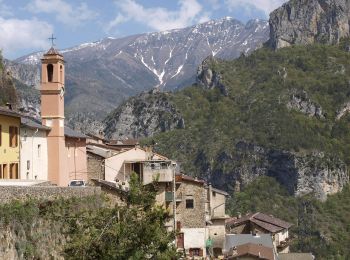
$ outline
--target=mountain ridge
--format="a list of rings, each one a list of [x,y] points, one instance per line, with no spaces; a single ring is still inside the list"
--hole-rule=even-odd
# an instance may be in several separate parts
[[[134,35],[116,39],[108,38],[92,43],[86,43],[62,51],[66,61],[66,108],[68,118],[75,113],[88,113],[96,118],[101,117],[106,111],[110,111],[129,97],[156,87],[162,90],[175,90],[190,85],[195,82],[195,78],[197,67],[207,56],[213,55],[220,58],[229,59],[238,57],[242,53],[248,53],[261,46],[268,38],[268,22],[263,20],[252,20],[244,24],[232,18],[225,17],[219,20],[214,20],[189,27],[167,31]],[[30,65],[37,64],[42,53],[36,53],[16,59],[15,63]],[[17,79],[23,82],[29,82],[25,79],[18,76]],[[38,88],[39,81],[31,83]]]

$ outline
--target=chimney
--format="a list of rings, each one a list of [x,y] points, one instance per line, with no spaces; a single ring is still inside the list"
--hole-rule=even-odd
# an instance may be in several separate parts
[[[10,110],[13,110],[12,105],[11,103],[6,103],[6,107]]]

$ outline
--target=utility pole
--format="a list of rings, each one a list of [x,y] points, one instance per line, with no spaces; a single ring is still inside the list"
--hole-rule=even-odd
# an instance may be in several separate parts
[[[175,173],[176,163],[174,162],[172,162],[173,179],[173,221],[175,222],[173,222],[175,238],[175,244],[176,242],[176,183],[175,176],[176,178]]]

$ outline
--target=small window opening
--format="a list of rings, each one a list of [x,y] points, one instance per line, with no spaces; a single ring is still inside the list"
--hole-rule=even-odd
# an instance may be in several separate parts
[[[64,83],[63,82],[63,68],[61,64],[60,66],[60,82]]]
[[[192,199],[186,199],[186,208],[191,209],[195,208],[194,207],[194,200]]]
[[[53,66],[52,64],[48,64],[47,67],[48,82],[52,82],[53,80]]]

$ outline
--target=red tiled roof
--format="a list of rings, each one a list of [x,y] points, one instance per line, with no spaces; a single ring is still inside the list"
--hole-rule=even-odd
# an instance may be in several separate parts
[[[259,213],[255,215],[254,214],[254,218],[265,222],[270,223],[283,228],[289,228],[293,225],[292,224],[277,218],[269,215],[267,215],[263,213]]]
[[[175,177],[177,182],[188,181],[194,182],[202,184],[205,184],[205,181],[200,179],[194,178],[190,176],[182,174],[178,174],[180,175],[176,175],[176,177]]]
[[[274,256],[273,249],[268,247],[251,243],[246,243],[248,244],[245,244],[237,246],[237,253],[232,256],[232,257],[236,258],[237,257],[246,256],[248,255],[258,257],[258,259],[270,260],[274,260]]]
[[[247,214],[249,215],[246,215],[240,218],[233,218],[229,219],[226,223],[228,225],[232,225],[237,226],[248,221],[250,221],[251,217],[255,214]],[[254,213],[256,214],[258,213]]]
[[[268,231],[268,232],[275,233],[280,231],[284,229],[285,228],[281,227],[265,222],[259,220],[254,218],[253,218],[249,220],[251,221],[251,222]]]
[[[291,228],[292,224],[272,216],[267,215],[263,213],[257,212],[259,213],[250,214],[242,217],[238,219],[231,219],[225,223],[228,226],[238,226],[249,221],[250,221],[261,227],[266,230],[272,233],[275,233],[281,230]]]
[[[63,56],[53,47],[52,47],[48,50],[48,52],[44,54],[46,55],[56,55]]]

